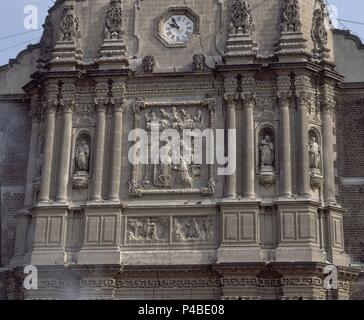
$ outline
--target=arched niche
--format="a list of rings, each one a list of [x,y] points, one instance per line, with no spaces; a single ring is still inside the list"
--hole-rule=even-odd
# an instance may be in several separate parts
[[[80,129],[75,133],[73,153],[73,174],[85,174],[87,173],[89,177],[91,173],[92,151],[92,132],[87,129]]]

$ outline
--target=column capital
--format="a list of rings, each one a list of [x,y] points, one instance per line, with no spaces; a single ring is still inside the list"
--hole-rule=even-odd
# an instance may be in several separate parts
[[[73,99],[60,99],[60,101],[59,103],[62,109],[63,113],[63,114],[70,113],[72,114],[74,111],[77,105]]]
[[[96,107],[96,111],[97,113],[106,112],[107,109],[110,103],[110,99],[107,97],[97,97],[99,98],[95,98],[94,101]]]
[[[236,106],[236,102],[237,102],[239,98],[239,94],[237,93],[224,93],[223,97],[226,102],[226,107],[229,108],[235,108]]]
[[[47,100],[46,113],[49,114],[55,114],[57,111],[57,109],[59,105],[59,100],[57,99],[49,99]]]
[[[336,105],[336,101],[333,99],[325,99],[322,104],[321,107],[322,107],[322,111],[323,113],[327,113],[331,115],[333,115],[335,110]]]
[[[247,108],[254,108],[256,101],[256,93],[254,92],[243,92],[245,93],[241,93],[240,96],[243,102],[243,106]]]
[[[122,96],[118,97],[114,97],[110,98],[110,105],[114,113],[119,112],[123,112],[124,108],[125,100],[126,99]]]
[[[289,91],[278,91],[277,94],[277,98],[280,105],[281,106],[289,106],[289,101],[291,97],[292,99],[293,94],[291,90],[287,90]]]

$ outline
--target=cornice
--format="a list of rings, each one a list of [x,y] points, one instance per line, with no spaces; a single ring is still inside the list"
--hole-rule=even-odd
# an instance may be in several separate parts
[[[360,50],[364,50],[364,44],[360,38],[358,36],[351,33],[350,30],[334,29],[333,32],[334,34],[343,36],[347,39],[354,41],[357,46],[358,49]]]

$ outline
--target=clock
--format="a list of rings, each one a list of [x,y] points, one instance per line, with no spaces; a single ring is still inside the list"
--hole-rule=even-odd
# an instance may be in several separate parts
[[[182,47],[186,46],[193,37],[198,33],[199,25],[199,19],[197,15],[190,9],[185,7],[175,7],[169,9],[158,18],[157,21],[156,35],[158,39],[162,41],[166,46],[171,47]]]
[[[169,19],[165,21],[163,28],[164,37],[172,44],[185,43],[189,41],[194,33],[195,28],[194,23],[187,15],[172,15]]]

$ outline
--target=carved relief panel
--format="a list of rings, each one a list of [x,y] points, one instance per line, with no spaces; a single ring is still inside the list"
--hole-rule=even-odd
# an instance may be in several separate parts
[[[143,130],[146,134],[147,148],[146,152],[149,164],[133,164],[131,179],[129,183],[129,194],[134,197],[140,197],[146,194],[200,194],[206,196],[212,196],[215,192],[215,167],[211,164],[205,165],[196,159],[197,139],[190,134],[194,130],[202,132],[206,129],[215,129],[215,99],[206,99],[201,101],[161,102],[148,102],[141,98],[133,101],[134,119],[134,128]],[[157,150],[151,140],[157,133],[159,142]],[[184,138],[186,134],[191,136],[188,144]],[[162,135],[166,139],[159,139]],[[136,141],[141,138],[136,136]],[[174,145],[177,140],[179,145]],[[172,161],[177,158],[177,162]]]
[[[126,226],[125,241],[126,245],[169,245],[173,244],[178,245],[186,245],[194,243],[201,244],[211,244],[216,240],[215,219],[211,216],[179,216],[173,217],[169,216],[147,217],[138,217],[130,216],[126,218]]]

